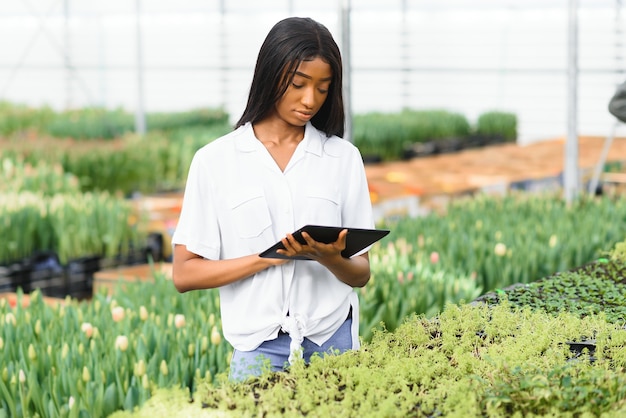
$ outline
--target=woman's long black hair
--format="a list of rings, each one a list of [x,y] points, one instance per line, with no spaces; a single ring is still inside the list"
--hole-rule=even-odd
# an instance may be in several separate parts
[[[302,61],[311,60],[318,57],[330,65],[333,78],[328,91],[328,95],[323,105],[318,112],[311,120],[312,124],[328,136],[335,135],[343,137],[345,118],[342,89],[342,61],[340,51],[329,30],[323,25],[310,18],[291,17],[280,21],[271,29],[260,49],[246,107],[235,127],[239,127],[248,122],[257,123],[269,115],[286,91],[296,70]]]

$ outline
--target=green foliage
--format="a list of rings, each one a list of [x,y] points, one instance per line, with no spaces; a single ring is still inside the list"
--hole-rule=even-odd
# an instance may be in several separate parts
[[[15,104],[5,101],[0,101],[0,136],[7,136],[32,130],[40,132],[44,130],[54,118],[55,113],[51,108],[47,106],[36,109],[23,105]]]
[[[201,417],[228,414],[239,416],[279,416],[414,417],[447,416],[461,417],[558,416],[599,416],[616,417],[626,412],[623,366],[608,355],[599,355],[593,363],[583,356],[575,360],[566,343],[586,334],[598,335],[598,343],[611,352],[619,348],[622,340],[614,341],[611,336],[626,333],[619,327],[608,323],[601,317],[578,318],[565,314],[555,317],[525,309],[513,309],[507,303],[489,308],[485,306],[450,306],[434,321],[418,316],[410,317],[394,332],[377,332],[372,342],[364,345],[361,350],[340,355],[313,358],[310,364],[296,363],[287,372],[266,374],[243,383],[209,382],[201,384],[194,396],[195,411],[190,405],[185,411],[190,415]],[[179,416],[161,400],[162,414]],[[144,416],[121,412],[117,417]]]
[[[147,114],[146,119],[149,130],[167,131],[169,132],[181,129],[192,128],[197,127],[205,129],[210,127],[227,125],[229,122],[228,114],[222,109],[203,108],[182,112],[160,112]]]
[[[9,193],[0,193],[0,234],[3,238],[0,242],[0,263],[10,262],[29,257],[37,250],[50,250],[56,252],[61,262],[65,263],[73,258],[96,255],[110,257],[127,253],[129,244],[141,241],[144,233],[138,221],[130,222],[133,209],[130,202],[113,197],[107,193],[83,194],[74,193],[49,196],[32,192]]]
[[[136,192],[152,193],[184,187],[188,168],[196,150],[230,130],[227,125],[216,125],[206,128],[196,126],[173,131],[168,133],[158,132],[149,133],[144,136],[129,134],[115,140],[99,141],[79,141],[42,138],[35,142],[11,141],[4,144],[0,153],[0,158],[15,166],[26,165],[38,170],[43,166],[53,166],[56,170],[60,164],[65,174],[78,178],[81,191],[104,191],[129,195]]]
[[[91,139],[113,139],[135,131],[135,115],[121,108],[109,109],[97,106],[56,112],[47,106],[36,108],[4,101],[0,101],[0,135],[5,136],[19,135],[31,130],[42,136],[50,135],[59,138],[71,138],[80,140]],[[206,128],[228,124],[228,114],[222,109],[201,108],[182,112],[154,112],[146,114],[146,123],[148,131],[161,131],[170,132],[177,129],[200,126]]]
[[[418,218],[406,218],[388,222],[383,226],[391,230],[389,241],[405,240],[413,249],[408,262],[416,263],[433,253],[437,253],[442,269],[461,277],[475,277],[478,287],[484,293],[516,283],[528,283],[555,273],[583,265],[594,260],[626,235],[626,199],[605,197],[581,200],[569,205],[559,196],[538,194],[511,193],[503,197],[482,195],[451,201],[444,214],[434,213]]]
[[[477,120],[475,130],[477,134],[486,137],[500,137],[509,142],[514,142],[517,138],[517,116],[513,113],[498,111],[491,111],[480,114]]]
[[[453,137],[464,137],[470,134],[470,124],[463,115],[445,110],[405,110],[399,113],[381,113],[377,112],[355,115],[353,123],[354,127],[353,142],[360,150],[363,155],[379,155],[385,160],[397,160],[402,158],[403,153],[407,146],[414,143]]]
[[[416,252],[417,248],[407,242],[405,238],[400,238],[382,247],[378,245],[370,251],[371,277],[366,287],[360,289],[361,335],[365,341],[370,341],[373,332],[380,324],[384,324],[384,328],[391,331],[395,330],[405,318],[415,313],[423,314],[429,317],[433,317],[443,310],[447,304],[473,300],[480,295],[481,290],[474,278],[463,273],[456,273],[443,267],[440,263],[429,260],[421,254]]]
[[[110,139],[118,137],[128,132],[132,132],[134,128],[134,116],[120,108],[110,110],[99,107],[88,108],[69,110],[61,112],[55,115],[45,132],[55,137],[61,138],[88,139]]]
[[[626,298],[626,267],[623,261],[611,261],[609,262],[595,262],[572,270],[559,273],[523,286],[517,286],[505,292],[501,292],[485,295],[485,301],[489,303],[497,303],[501,298],[505,298],[512,304],[519,306],[527,306],[553,314],[565,312],[582,317],[602,313],[608,321],[616,323],[626,322],[626,307],[623,302]]]
[[[626,240],[625,240],[615,244],[615,247],[610,251],[609,256],[611,260],[623,263],[626,263]]]
[[[47,196],[51,196],[61,193],[67,194],[74,193],[78,193],[80,190],[78,179],[73,175],[64,171],[61,165],[57,164],[53,165],[46,162],[42,162],[36,167],[19,160],[13,160],[9,158],[5,158],[2,162],[2,167],[0,167],[0,193],[37,192]]]
[[[173,387],[194,390],[194,383],[200,379],[211,380],[224,365],[230,356],[228,344],[221,338],[219,318],[212,314],[220,309],[216,291],[192,292],[184,295],[177,292],[170,281],[155,270],[155,281],[141,285],[129,284],[114,297],[101,293],[94,296],[93,300],[83,302],[67,299],[60,305],[46,305],[38,291],[31,294],[30,306],[26,309],[10,307],[6,300],[0,300],[0,416],[28,416],[57,417],[80,416],[107,416],[117,410],[132,410],[145,402],[156,388]]]

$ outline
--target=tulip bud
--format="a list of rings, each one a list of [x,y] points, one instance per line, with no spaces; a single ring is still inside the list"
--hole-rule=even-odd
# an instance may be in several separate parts
[[[19,382],[23,384],[24,383],[26,382],[26,377],[25,373],[23,369],[20,369],[19,372]]]
[[[174,323],[177,329],[185,326],[185,316],[182,314],[176,314],[175,316]]]
[[[114,322],[119,322],[124,319],[125,313],[124,308],[120,306],[117,306],[111,309],[112,317]]]
[[[167,376],[169,372],[167,364],[168,363],[164,360],[162,360],[160,365],[160,369],[161,373],[163,376]],[[6,368],[5,369],[6,371]]]
[[[83,322],[81,326],[81,330],[84,332],[87,337],[87,338],[91,338],[93,334],[94,329],[91,323],[87,322]]]
[[[5,323],[7,324],[16,325],[16,319],[12,312],[8,312],[5,316]]]
[[[49,345],[47,347],[47,352],[48,356],[51,356],[52,352],[52,347],[53,346]]]
[[[147,390],[150,389],[150,384],[149,379],[147,374],[144,374],[142,377],[142,387]]]
[[[4,341],[2,337],[0,337],[0,352],[3,349],[4,345]]]
[[[505,244],[501,243],[497,243],[494,249],[494,253],[498,256],[502,256],[506,255],[507,249]]]
[[[432,264],[434,264],[438,263],[439,259],[439,255],[438,252],[431,252],[430,256],[430,260]]]
[[[212,327],[211,336],[211,340],[212,344],[217,345],[219,345],[221,341],[221,335],[217,329],[216,325]]]
[[[134,369],[134,373],[137,377],[141,377],[145,375],[146,371],[146,365],[144,360],[140,359],[137,363],[135,363]]]
[[[128,339],[125,335],[121,335],[116,338],[115,343],[115,348],[118,349],[123,352],[124,350],[125,352],[128,347]]]
[[[34,331],[37,336],[39,336],[41,332],[41,320],[39,319],[37,319],[35,326]]]
[[[140,318],[142,321],[146,321],[148,318],[148,312],[145,306],[141,305],[143,306],[140,306],[139,313]]]
[[[35,361],[37,359],[37,355],[34,347],[32,343],[28,345],[28,356],[31,361]]]
[[[78,347],[78,352],[80,356],[81,354],[81,357],[84,353],[84,347],[83,343],[80,343]]]
[[[208,347],[209,341],[207,336],[203,336],[202,338],[201,345],[201,351],[204,355],[208,349]]]
[[[5,382],[9,381],[8,380],[9,375],[7,367],[4,367],[3,371],[2,369],[2,380]]]
[[[209,315],[209,319],[208,321],[210,326],[216,325],[215,324],[215,315],[216,314],[212,313]]]
[[[191,342],[188,346],[188,356],[192,358],[195,352],[195,345],[192,343]]]
[[[556,235],[551,235],[550,239],[549,240],[549,244],[550,248],[554,248],[557,244],[558,243],[558,239]]]
[[[85,365],[83,368],[82,374],[82,378],[85,383],[89,382],[91,379],[90,373],[87,367]]]
[[[69,410],[70,408],[71,410],[74,405],[75,401],[73,396],[70,396],[68,403]]]
[[[62,352],[61,355],[62,359],[65,359],[67,356],[69,352],[69,345],[66,343],[65,342],[62,348]]]

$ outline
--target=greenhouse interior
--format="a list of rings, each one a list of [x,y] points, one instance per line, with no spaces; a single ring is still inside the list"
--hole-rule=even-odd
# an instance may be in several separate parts
[[[410,0],[228,1],[17,0],[0,5],[0,277],[0,417],[446,417],[620,417],[626,415],[626,48],[626,3],[622,0]],[[333,230],[329,238],[297,232],[306,224]],[[344,251],[370,229],[379,233],[347,256]],[[265,256],[270,243],[280,250]]]

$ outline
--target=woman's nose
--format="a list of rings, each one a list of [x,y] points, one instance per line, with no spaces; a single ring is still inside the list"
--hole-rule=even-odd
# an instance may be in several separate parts
[[[303,91],[301,99],[302,104],[308,107],[309,108],[313,108],[315,104],[315,93],[313,88],[305,88],[307,89],[303,89]]]

